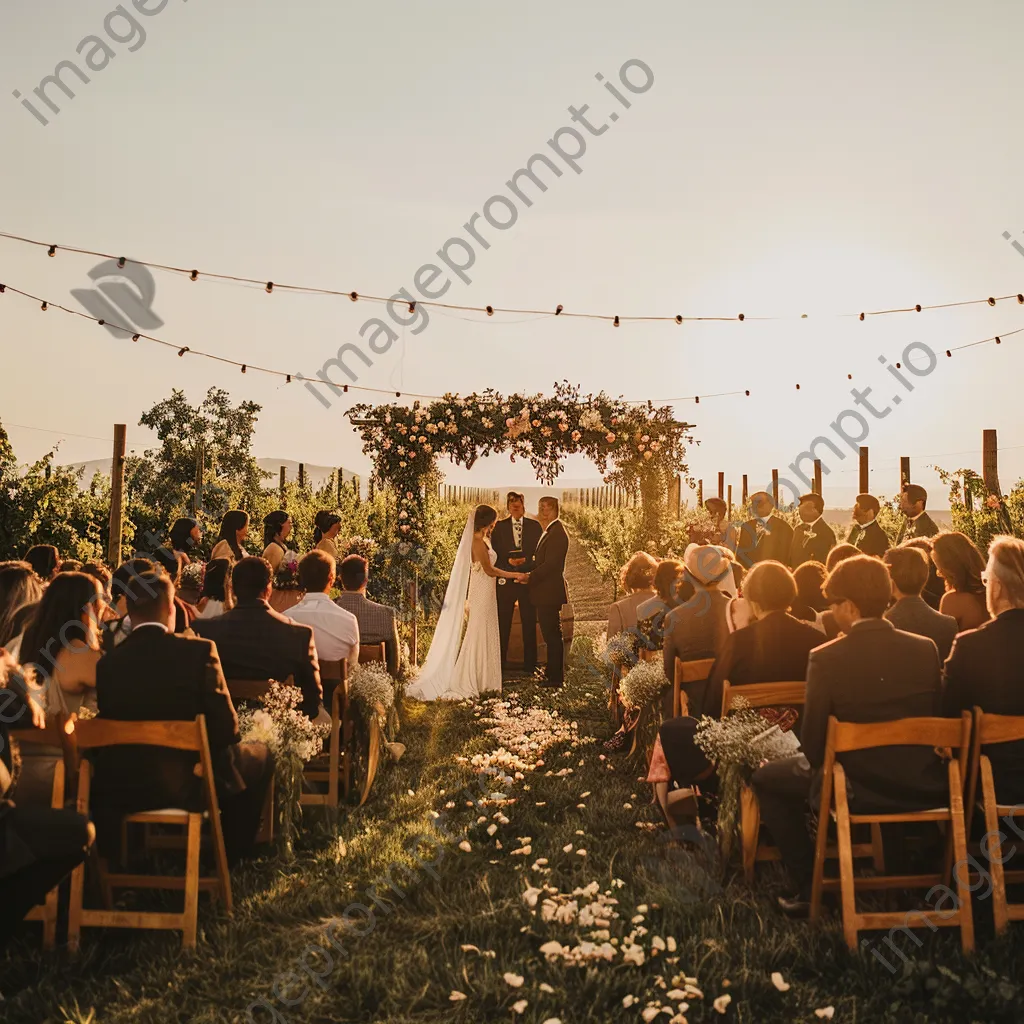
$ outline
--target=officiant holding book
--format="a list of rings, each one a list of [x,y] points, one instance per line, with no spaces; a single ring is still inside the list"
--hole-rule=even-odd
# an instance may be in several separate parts
[[[496,568],[507,571],[529,573],[535,566],[534,556],[543,531],[540,523],[525,516],[525,496],[511,490],[507,495],[508,516],[495,524],[491,537],[491,543],[496,555]],[[526,585],[498,579],[497,596],[502,670],[507,668],[507,656],[515,606],[519,605],[522,628],[524,657],[524,672],[532,675],[537,666],[536,612]]]

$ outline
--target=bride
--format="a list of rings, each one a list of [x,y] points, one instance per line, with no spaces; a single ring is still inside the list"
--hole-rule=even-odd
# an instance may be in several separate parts
[[[426,661],[414,684],[407,690],[408,696],[424,701],[474,698],[487,691],[501,691],[501,664],[496,589],[496,579],[503,578],[525,583],[527,574],[502,571],[494,567],[496,556],[489,539],[497,518],[497,511],[489,505],[479,505],[469,517],[458,549],[441,612]],[[468,610],[468,624],[460,646],[465,609]]]

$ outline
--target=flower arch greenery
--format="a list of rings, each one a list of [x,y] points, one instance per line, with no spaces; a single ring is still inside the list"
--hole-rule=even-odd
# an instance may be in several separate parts
[[[425,403],[354,406],[347,415],[361,433],[364,452],[372,458],[377,479],[393,487],[398,497],[399,553],[414,560],[423,553],[425,481],[435,475],[438,458],[446,457],[469,468],[480,458],[507,451],[513,463],[518,458],[529,460],[541,482],[552,485],[564,466],[564,456],[580,453],[590,457],[608,483],[615,484],[642,499],[648,535],[654,537],[663,514],[670,481],[677,475],[688,477],[685,446],[693,441],[691,424],[677,421],[672,407],[630,403],[603,393],[582,395],[579,387],[562,381],[551,395],[502,395],[491,389],[464,396],[449,394]]]

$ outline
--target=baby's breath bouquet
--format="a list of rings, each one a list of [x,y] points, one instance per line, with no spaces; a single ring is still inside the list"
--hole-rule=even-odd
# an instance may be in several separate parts
[[[797,748],[795,737],[770,722],[741,696],[733,696],[732,711],[724,720],[702,716],[695,733],[695,743],[716,766],[719,780],[718,836],[724,859],[728,859],[739,822],[740,795],[743,787],[764,763],[793,755]]]
[[[606,664],[614,668],[627,669],[637,664],[637,650],[638,638],[636,634],[628,631],[623,631],[607,639],[602,652],[602,657]]]
[[[350,698],[354,700],[364,718],[368,719],[374,714],[378,715],[382,728],[386,726],[395,705],[395,682],[382,662],[367,662],[357,666],[350,678],[348,685]]]
[[[627,719],[635,721],[634,733],[631,756],[640,755],[649,761],[662,719],[661,697],[665,690],[670,684],[664,672],[661,659],[654,661],[642,661],[627,670],[619,684],[619,698],[627,711]]]

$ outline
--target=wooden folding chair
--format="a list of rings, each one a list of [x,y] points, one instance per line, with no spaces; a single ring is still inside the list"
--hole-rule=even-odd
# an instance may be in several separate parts
[[[359,663],[378,662],[386,662],[385,644],[382,642],[375,644],[361,644],[359,655]]]
[[[86,909],[83,904],[84,866],[78,866],[72,875],[68,936],[69,948],[78,950],[82,927],[108,927],[183,931],[183,948],[193,948],[196,942],[199,892],[205,891],[222,900],[226,913],[232,913],[231,887],[204,716],[198,716],[194,721],[142,722],[112,721],[100,717],[77,724],[78,749],[88,750],[125,745],[140,745],[195,752],[198,756],[197,774],[201,775],[204,812],[172,808],[132,813],[125,817],[126,822],[177,826],[186,830],[186,863],[184,877],[103,872],[102,882],[105,894],[119,888],[155,889],[184,891],[184,910],[178,913]],[[204,818],[209,823],[217,874],[210,877],[200,876],[201,831]],[[89,810],[91,765],[83,761],[79,775],[78,805],[82,814]]]
[[[1024,740],[1024,717],[986,714],[977,705],[973,710],[974,722],[967,818],[968,832],[976,805],[978,781],[980,775],[986,836],[981,853],[988,860],[992,883],[992,902],[994,923],[997,934],[1004,934],[1010,921],[1024,921],[1024,904],[1007,902],[1006,885],[1024,882],[1024,870],[1005,871],[1002,850],[1003,841],[999,821],[1024,816],[1024,806],[998,803],[990,758],[981,751],[984,745]]]
[[[43,729],[31,728],[11,730],[10,737],[21,746],[42,746],[62,749],[62,759],[55,763],[51,793],[51,809],[65,808],[66,783],[77,775],[77,749],[75,741],[75,721],[62,714],[48,719]],[[26,921],[37,921],[43,923],[43,948],[50,951],[55,947],[59,906],[60,884],[46,894],[45,902],[32,908],[25,917]]]
[[[310,782],[327,783],[327,792],[302,792],[299,802],[304,805],[325,806],[336,809],[339,803],[339,783],[344,796],[348,796],[350,781],[350,763],[349,742],[351,735],[351,725],[347,689],[346,663],[342,661],[331,662],[320,661],[321,679],[326,692],[329,684],[333,684],[330,701],[331,711],[331,729],[326,752],[311,760],[304,770],[304,779]]]
[[[815,922],[820,914],[822,892],[827,883],[824,873],[828,827],[833,809],[835,814],[840,868],[839,888],[841,895],[844,936],[850,951],[857,951],[859,931],[910,927],[911,917],[918,917],[918,925],[960,927],[963,951],[972,952],[974,945],[963,798],[963,781],[970,751],[971,715],[965,711],[959,719],[911,718],[888,722],[861,724],[838,722],[834,716],[829,718],[816,843],[812,895],[811,918]],[[959,754],[948,762],[948,806],[916,811],[851,815],[848,804],[846,772],[836,756],[842,753],[891,746],[917,746],[955,749]],[[925,875],[854,877],[851,825],[862,824],[876,825],[915,822],[949,822],[946,854],[942,872]],[[949,884],[954,862],[963,869],[956,876],[957,906],[954,912],[909,910],[859,913],[855,901],[858,891],[921,888]]]
[[[674,718],[684,714],[683,701],[685,695],[681,686],[708,680],[714,664],[715,658],[698,659],[685,661],[676,658],[672,696],[672,714]],[[690,713],[687,705],[684,713]]]
[[[272,679],[226,679],[227,687],[233,702],[238,703],[246,701],[261,701],[269,691]],[[293,678],[288,676],[287,685],[293,685]]]

